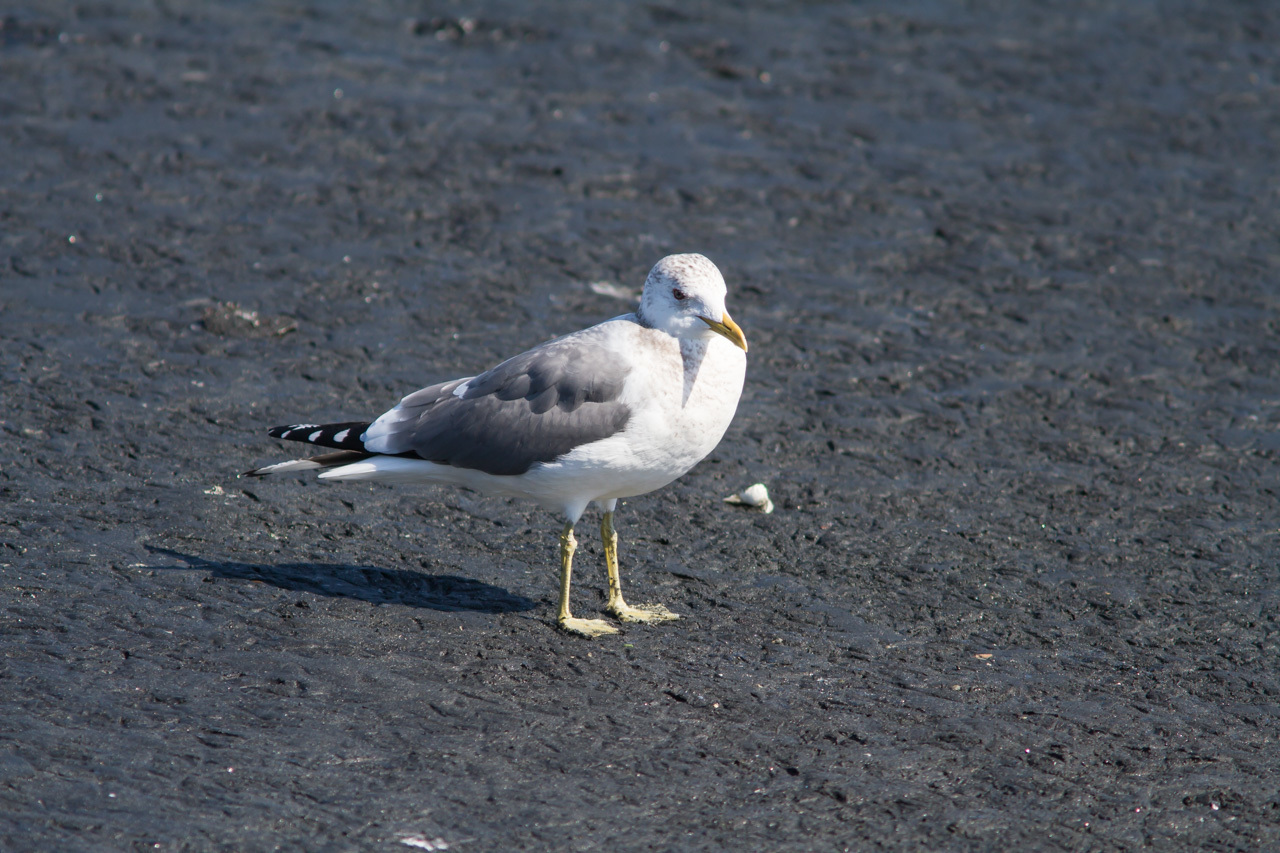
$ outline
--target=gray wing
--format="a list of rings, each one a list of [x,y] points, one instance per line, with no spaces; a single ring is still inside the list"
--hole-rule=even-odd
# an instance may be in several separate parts
[[[578,446],[607,438],[625,427],[631,412],[619,399],[629,370],[615,354],[589,341],[570,338],[553,341],[513,358],[476,377],[437,384],[408,395],[394,408],[372,423],[362,437],[366,450],[387,454],[413,454],[433,462],[500,475],[524,474],[535,462],[551,462]]]

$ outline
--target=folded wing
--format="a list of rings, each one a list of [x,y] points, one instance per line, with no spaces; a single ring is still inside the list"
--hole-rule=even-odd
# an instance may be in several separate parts
[[[573,336],[548,343],[515,357],[478,376],[434,385],[404,397],[398,405],[374,421],[361,436],[364,451],[380,454],[413,455],[437,463],[500,475],[519,475],[538,462],[550,462],[581,445],[608,438],[624,428],[631,412],[620,400],[629,370],[612,351]]]

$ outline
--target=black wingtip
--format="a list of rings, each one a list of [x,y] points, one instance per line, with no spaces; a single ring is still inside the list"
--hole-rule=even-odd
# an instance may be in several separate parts
[[[364,445],[360,438],[369,426],[371,422],[344,422],[329,424],[298,424],[273,427],[268,431],[268,435],[274,438],[301,442],[313,445],[332,448],[340,450],[363,451]]]
[[[273,438],[287,438],[289,433],[296,430],[300,431],[308,428],[312,430],[320,428],[319,425],[309,424],[295,424],[293,425],[277,426],[272,428],[268,431],[268,435]]]

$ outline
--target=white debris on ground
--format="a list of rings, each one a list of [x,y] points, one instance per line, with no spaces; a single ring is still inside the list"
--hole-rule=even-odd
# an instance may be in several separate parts
[[[764,484],[757,483],[739,493],[726,497],[724,501],[731,504],[759,509],[766,514],[773,513],[774,505]]]
[[[610,297],[626,301],[633,302],[639,298],[639,291],[606,281],[598,281],[590,284],[590,289],[596,294]]]

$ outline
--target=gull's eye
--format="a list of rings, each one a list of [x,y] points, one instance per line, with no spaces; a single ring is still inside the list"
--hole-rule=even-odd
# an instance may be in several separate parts
[[[686,293],[682,290],[677,288],[672,291],[673,297],[678,301],[684,301],[687,297]]]

